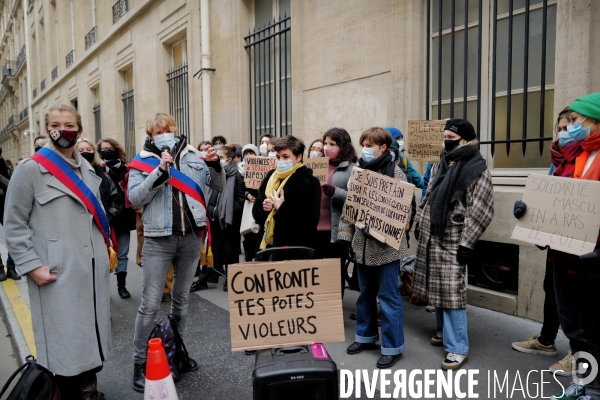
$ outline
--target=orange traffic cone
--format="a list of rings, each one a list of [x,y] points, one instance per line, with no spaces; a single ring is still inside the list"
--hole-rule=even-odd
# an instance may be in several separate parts
[[[149,340],[148,352],[146,366],[146,376],[144,396],[144,400],[161,399],[178,400],[178,396],[176,390],[164,349],[161,339],[156,338]]]

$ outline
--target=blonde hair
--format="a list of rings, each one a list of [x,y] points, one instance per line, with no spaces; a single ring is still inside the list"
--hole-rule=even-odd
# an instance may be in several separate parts
[[[174,134],[177,134],[178,129],[175,121],[172,116],[166,113],[156,113],[149,117],[146,123],[146,132],[148,136],[152,136],[152,132],[155,128],[159,128],[165,130]]]
[[[82,125],[81,116],[75,108],[70,105],[64,104],[55,104],[50,107],[45,115],[45,128],[48,129],[48,117],[50,112],[55,111],[63,112],[67,111],[72,113],[75,116],[78,127],[78,131],[81,132],[83,129]]]
[[[92,142],[86,139],[82,138],[81,138],[77,140],[76,147],[78,151],[78,145],[82,143],[87,143],[92,149],[94,153],[94,158],[92,162],[92,165],[96,165],[100,166],[102,165],[102,161],[99,156],[97,150],[96,152],[95,146]]]

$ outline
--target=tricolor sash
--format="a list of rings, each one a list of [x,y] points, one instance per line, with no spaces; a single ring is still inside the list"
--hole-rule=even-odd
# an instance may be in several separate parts
[[[108,219],[99,201],[84,182],[79,178],[63,158],[49,148],[43,147],[30,158],[43,166],[52,175],[63,184],[81,201],[92,215],[96,224],[100,230],[103,236],[107,247],[111,247],[110,235],[111,235]]]
[[[210,228],[207,209],[204,195],[202,190],[198,184],[192,179],[174,167],[169,170],[171,176],[167,183],[200,203],[204,207],[206,215],[206,222],[208,237],[208,244],[211,245],[211,239]],[[128,167],[142,172],[151,173],[160,165],[160,160],[154,157],[142,158],[138,153],[129,163]]]

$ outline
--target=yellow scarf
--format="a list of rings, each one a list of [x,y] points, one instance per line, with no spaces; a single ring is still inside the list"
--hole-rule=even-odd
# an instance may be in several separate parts
[[[275,192],[279,196],[286,183],[296,170],[304,165],[299,161],[292,169],[282,172],[276,170],[270,177],[266,187],[265,194],[267,198]],[[264,225],[265,232],[260,247],[261,250],[266,249],[267,245],[272,245],[273,243],[275,221],[274,220],[275,208],[272,209],[267,218]]]

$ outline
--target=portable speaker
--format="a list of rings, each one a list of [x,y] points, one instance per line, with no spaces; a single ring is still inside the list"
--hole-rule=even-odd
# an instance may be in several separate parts
[[[330,358],[323,344],[313,344],[308,346],[301,346],[285,348],[261,350],[257,351],[255,361],[255,367],[253,375],[254,400],[273,400],[277,399],[294,400],[326,400],[339,398],[338,372],[336,364]]]

